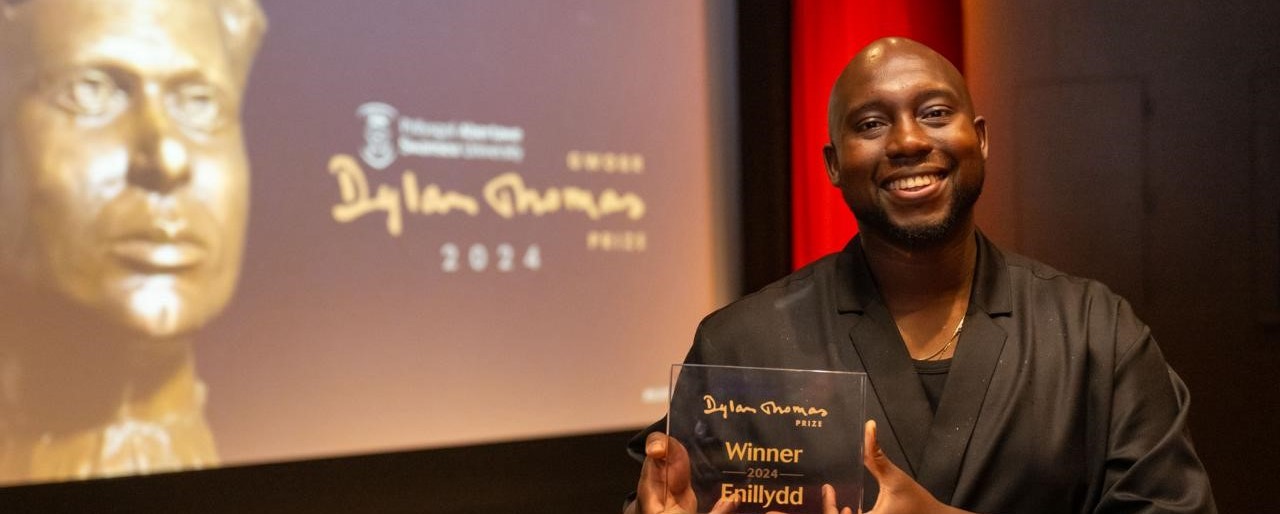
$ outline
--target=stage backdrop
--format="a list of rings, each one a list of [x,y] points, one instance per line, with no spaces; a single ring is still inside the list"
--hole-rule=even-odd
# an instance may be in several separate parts
[[[263,1],[270,25],[249,82],[243,116],[253,177],[248,241],[240,287],[223,317],[198,336],[197,366],[210,391],[207,410],[224,464],[478,443],[636,427],[659,418],[665,410],[667,368],[683,357],[699,318],[714,307],[718,275],[712,263],[719,234],[713,232],[709,97],[709,55],[706,7],[699,2],[495,1],[454,2],[318,0]]]

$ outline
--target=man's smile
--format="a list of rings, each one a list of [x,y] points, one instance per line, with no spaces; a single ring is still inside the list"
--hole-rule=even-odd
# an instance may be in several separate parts
[[[912,174],[891,179],[884,183],[881,188],[889,194],[891,198],[901,201],[920,201],[928,199],[940,192],[949,174],[941,171],[937,172]]]

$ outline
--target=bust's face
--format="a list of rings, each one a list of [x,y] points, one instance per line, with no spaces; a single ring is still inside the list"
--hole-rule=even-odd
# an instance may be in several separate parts
[[[77,305],[93,309],[122,326],[153,338],[180,335],[200,327],[221,310],[231,296],[238,273],[245,229],[249,177],[238,112],[242,92],[229,61],[217,13],[207,0],[36,0],[20,4],[0,34],[0,166],[0,273],[53,293]]]

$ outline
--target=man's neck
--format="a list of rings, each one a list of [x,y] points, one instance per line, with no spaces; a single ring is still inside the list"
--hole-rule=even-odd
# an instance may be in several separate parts
[[[970,222],[947,239],[927,248],[913,248],[894,243],[874,233],[864,233],[861,241],[872,274],[876,281],[883,300],[897,325],[909,352],[915,358],[925,358],[951,338],[967,308],[976,263],[977,247],[974,227]]]
[[[894,303],[916,296],[936,296],[969,287],[976,262],[977,247],[974,228],[970,226],[946,240],[927,248],[913,248],[892,242],[873,233],[864,233],[861,239],[863,248],[873,275],[886,301]]]

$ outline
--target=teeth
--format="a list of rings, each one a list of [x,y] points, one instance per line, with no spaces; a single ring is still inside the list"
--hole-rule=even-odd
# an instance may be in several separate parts
[[[885,189],[892,190],[913,189],[927,186],[933,184],[938,180],[939,176],[934,174],[921,175],[903,178],[890,182]]]

